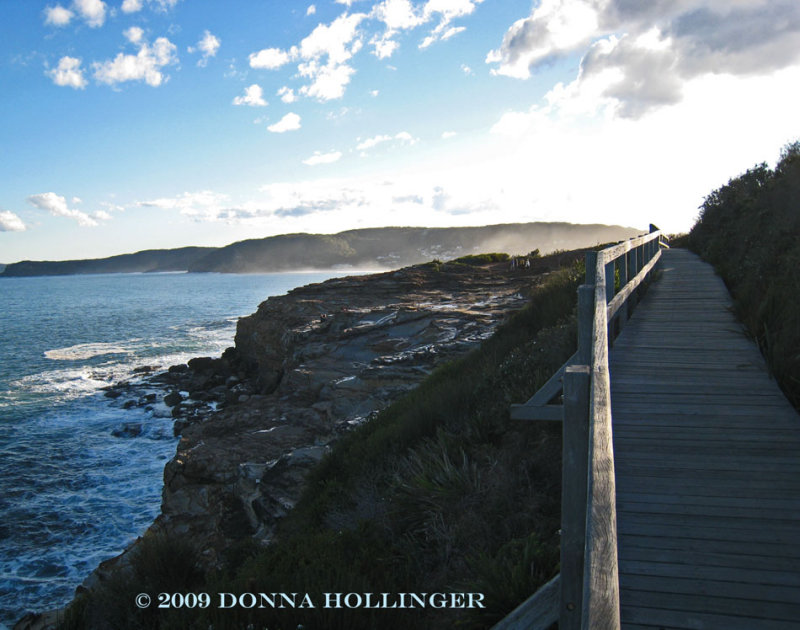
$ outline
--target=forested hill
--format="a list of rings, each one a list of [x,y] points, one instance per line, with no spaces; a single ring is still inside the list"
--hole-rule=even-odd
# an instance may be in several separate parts
[[[185,247],[185,248],[161,250],[149,250],[99,259],[56,261],[25,261],[7,265],[0,276],[25,276],[62,275],[114,273],[184,271],[192,264],[215,249],[206,247]]]
[[[397,268],[436,259],[446,260],[469,254],[491,251],[525,254],[535,249],[544,253],[555,250],[570,250],[628,238],[638,233],[636,229],[617,226],[538,222],[474,227],[441,228],[393,227],[351,230],[332,235],[298,233],[241,241],[219,248],[197,247],[163,250],[151,250],[99,259],[62,261],[25,261],[8,265],[0,276],[22,276],[176,271],[238,273],[247,273],[340,268]]]

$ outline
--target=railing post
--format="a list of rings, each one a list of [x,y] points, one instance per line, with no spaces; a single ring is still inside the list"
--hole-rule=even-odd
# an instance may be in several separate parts
[[[615,292],[615,261],[613,260],[605,264],[606,301],[608,304],[613,299]]]
[[[641,271],[645,264],[644,251],[643,252],[644,247],[641,245],[636,248],[637,270],[636,268],[637,274]]]
[[[613,299],[615,292],[615,260],[605,263],[604,273],[605,277],[605,300],[606,304],[610,303]],[[608,334],[609,344],[612,343],[614,336],[614,317],[607,321],[608,327]]]
[[[618,259],[618,265],[620,280],[620,287],[621,289],[627,285],[629,279],[628,268],[628,257],[627,252]],[[626,300],[619,309],[617,316],[617,327],[620,333],[628,318],[628,300]]]
[[[586,284],[578,287],[578,356],[576,364],[581,365],[589,365],[591,361],[593,331],[594,309],[594,286]]]
[[[566,368],[563,384],[564,400],[564,414],[562,430],[562,490],[560,560],[561,588],[559,630],[580,630],[581,626],[587,503],[590,369],[588,365],[573,365]]]
[[[594,251],[588,251],[585,255],[585,284],[593,286],[596,284],[596,273],[598,252]]]

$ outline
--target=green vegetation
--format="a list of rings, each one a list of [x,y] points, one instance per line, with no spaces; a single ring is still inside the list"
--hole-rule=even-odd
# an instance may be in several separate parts
[[[509,420],[509,404],[526,400],[575,351],[575,293],[584,273],[581,263],[538,279],[529,305],[512,316],[472,353],[437,370],[416,389],[344,438],[310,475],[302,500],[281,524],[277,541],[265,549],[246,544],[231,553],[227,569],[196,584],[191,551],[180,551],[190,559],[167,591],[310,594],[316,609],[229,609],[181,610],[181,626],[213,629],[255,627],[316,629],[489,627],[557,573],[560,500],[560,427],[555,423],[528,423]],[[90,593],[74,610],[68,627],[79,627],[102,616],[111,628],[172,627],[177,618],[130,610],[136,592],[158,592],[176,561],[170,548],[162,565],[144,551],[136,557],[135,575]],[[324,593],[392,593],[483,592],[486,609],[347,610],[323,608]]]
[[[471,265],[483,265],[493,263],[509,261],[510,257],[507,253],[485,253],[483,254],[465,255],[450,262]]]
[[[765,164],[758,165],[711,193],[702,205],[700,218],[689,235],[689,247],[716,267],[733,295],[737,314],[759,344],[777,381],[793,404],[800,410],[800,254],[800,141],[786,146],[774,171]]]
[[[177,629],[185,627],[185,611],[176,609],[159,609],[157,599],[157,593],[197,593],[204,585],[204,576],[199,567],[197,550],[185,539],[146,535],[131,554],[129,566],[117,572],[99,588],[79,596],[68,609],[60,626],[62,630],[76,630],[86,628]],[[148,607],[140,608],[134,604],[139,593],[151,594],[154,603]]]

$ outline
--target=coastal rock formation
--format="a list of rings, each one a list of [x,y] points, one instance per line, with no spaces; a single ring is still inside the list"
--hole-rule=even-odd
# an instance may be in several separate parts
[[[208,566],[220,565],[223,551],[234,542],[250,536],[265,544],[274,536],[276,524],[298,501],[307,472],[320,460],[340,435],[366,421],[417,384],[439,364],[465,353],[490,334],[507,315],[525,304],[527,291],[542,278],[543,272],[561,262],[548,258],[534,260],[533,268],[510,270],[508,262],[481,266],[437,262],[374,275],[345,277],[303,287],[263,302],[255,313],[238,321],[235,345],[220,358],[200,358],[150,378],[166,387],[181,438],[176,455],[165,467],[162,512],[150,530],[185,537],[199,547]],[[119,564],[112,560],[87,582],[87,586]]]

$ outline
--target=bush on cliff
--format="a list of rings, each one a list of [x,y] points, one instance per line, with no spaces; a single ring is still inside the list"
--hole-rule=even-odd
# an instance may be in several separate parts
[[[60,626],[60,630],[77,630],[89,628],[138,629],[176,629],[186,627],[184,610],[159,608],[157,598],[159,593],[197,593],[204,584],[204,576],[200,568],[197,550],[185,539],[147,534],[131,554],[128,567],[117,571],[99,587],[78,597],[68,609]],[[152,603],[148,606],[139,606],[140,600],[136,597],[143,593],[151,597]]]
[[[738,316],[759,344],[777,381],[793,404],[800,410],[800,275],[796,272],[800,265],[800,141],[784,147],[774,171],[764,163],[754,167],[708,195],[701,208],[701,214],[689,237],[689,247],[714,265],[730,289]]]
[[[504,262],[510,260],[510,256],[506,253],[486,253],[482,254],[477,254],[465,255],[450,262],[454,263],[472,265],[482,265],[500,262]]]

